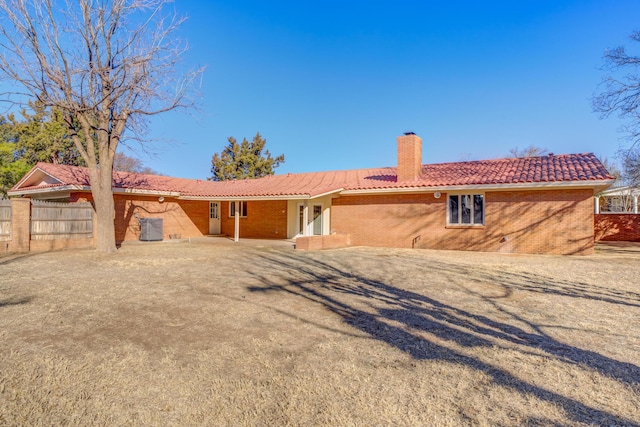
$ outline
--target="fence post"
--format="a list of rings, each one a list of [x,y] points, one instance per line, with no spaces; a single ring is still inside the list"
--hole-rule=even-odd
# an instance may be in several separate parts
[[[30,220],[31,200],[28,198],[15,198],[10,199],[12,204],[12,220],[11,224],[12,230],[11,239],[9,246],[9,250],[12,252],[29,252],[30,248]]]

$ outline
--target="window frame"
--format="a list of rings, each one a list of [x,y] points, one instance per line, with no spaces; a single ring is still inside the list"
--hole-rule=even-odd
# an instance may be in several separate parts
[[[446,206],[446,226],[454,228],[476,228],[485,227],[486,221],[486,197],[484,192],[460,191],[460,192],[447,193]],[[463,218],[462,197],[467,195],[470,199],[473,207],[469,212],[469,222],[463,222]],[[476,213],[475,206],[476,196],[481,196],[482,204],[481,214],[482,218],[482,223],[476,223]],[[457,212],[457,222],[452,222],[451,201],[451,197],[456,197],[458,201]]]
[[[240,213],[239,217],[242,218],[247,218],[247,209],[248,211],[247,205],[248,201],[229,201],[229,218],[235,218],[235,203],[238,202],[239,204],[240,209]]]
[[[218,202],[210,202],[209,209],[209,219],[219,219],[220,217],[220,203]],[[214,207],[215,204],[215,209]]]

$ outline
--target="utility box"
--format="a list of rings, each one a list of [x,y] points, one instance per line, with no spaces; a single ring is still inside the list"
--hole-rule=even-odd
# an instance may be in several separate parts
[[[163,218],[140,218],[140,241],[163,241]]]

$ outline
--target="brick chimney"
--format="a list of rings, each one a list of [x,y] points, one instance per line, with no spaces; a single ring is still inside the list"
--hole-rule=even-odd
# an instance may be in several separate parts
[[[412,132],[406,132],[404,135],[397,137],[398,151],[398,161],[397,178],[398,182],[405,181],[412,181],[420,179],[422,176],[422,139]]]

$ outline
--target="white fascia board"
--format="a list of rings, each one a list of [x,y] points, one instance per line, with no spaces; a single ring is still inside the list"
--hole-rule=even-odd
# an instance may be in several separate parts
[[[310,194],[304,194],[302,195],[299,194],[295,195],[290,195],[268,196],[217,196],[213,195],[209,196],[180,196],[179,198],[182,200],[196,200],[219,201],[245,201],[280,200],[306,200],[311,199]]]
[[[599,195],[602,196],[626,196],[630,195],[634,196],[636,195],[640,195],[640,187],[635,187],[626,186],[622,187],[613,187],[601,192]]]
[[[448,192],[473,190],[496,191],[531,190],[575,189],[582,188],[606,188],[612,184],[614,180],[594,180],[590,181],[554,182],[534,183],[498,184],[472,185],[438,186],[428,187],[386,188],[377,189],[345,190],[340,193],[346,195],[369,194],[418,193]]]
[[[8,196],[18,196],[36,194],[55,193],[59,192],[80,191],[90,191],[90,187],[71,185],[65,185],[67,186],[62,186],[46,188],[34,188],[26,190],[7,191]]]
[[[50,177],[59,183],[63,182],[58,178],[42,169],[38,167],[35,167],[30,171],[20,180],[15,184],[18,188],[24,183],[28,181],[36,172],[40,172]]]
[[[342,188],[338,189],[337,189],[329,191],[316,195],[312,196],[313,197],[308,197],[308,199],[314,199],[321,198],[326,196],[343,192],[344,189]]]
[[[228,201],[249,201],[253,200],[257,201],[262,200],[310,200],[319,198],[334,194],[340,193],[344,189],[340,188],[312,196],[309,194],[293,194],[273,196],[180,196],[180,199],[185,200],[205,200]]]
[[[180,192],[165,191],[149,190],[144,190],[125,188],[113,188],[113,194],[135,194],[151,196],[162,196],[173,197],[180,198]]]
[[[84,191],[91,192],[91,187],[89,186],[66,185],[68,186],[63,186],[47,188],[35,188],[27,190],[8,191],[8,196],[14,196],[35,194],[44,193],[51,193],[67,191]],[[156,196],[179,197],[180,193],[176,192],[164,191],[142,190],[133,189],[113,188],[113,194],[137,194],[151,196]]]

